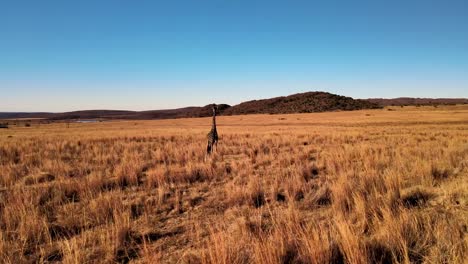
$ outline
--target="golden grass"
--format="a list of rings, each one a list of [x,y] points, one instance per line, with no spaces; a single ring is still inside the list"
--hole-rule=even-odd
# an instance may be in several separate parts
[[[220,140],[218,151],[205,161],[206,134],[211,126],[209,118],[145,121],[121,121],[81,124],[34,124],[30,127],[14,126],[0,131],[0,263],[54,262],[75,263],[111,263],[115,262],[166,263],[464,263],[468,250],[468,106],[448,106],[444,107],[396,107],[382,110],[288,115],[262,115],[218,117]]]

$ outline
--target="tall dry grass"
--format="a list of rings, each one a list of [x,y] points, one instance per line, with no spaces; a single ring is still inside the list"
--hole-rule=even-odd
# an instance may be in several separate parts
[[[205,161],[205,136],[210,126],[210,120],[206,118],[153,121],[119,121],[90,124],[34,124],[30,127],[13,126],[0,132],[0,263],[54,262],[77,263],[111,263],[115,262],[172,263],[463,263],[467,257],[468,189],[468,106],[450,107],[398,108],[394,111],[381,110],[291,115],[264,115],[220,117],[217,125],[221,137],[218,151]]]

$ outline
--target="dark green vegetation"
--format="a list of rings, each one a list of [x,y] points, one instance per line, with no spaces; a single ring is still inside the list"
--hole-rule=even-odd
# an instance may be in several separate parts
[[[377,104],[362,100],[357,100],[350,97],[341,96],[324,92],[308,92],[282,97],[278,97],[269,99],[248,101],[229,108],[224,111],[223,114],[228,115],[251,114],[278,114],[301,113],[323,112],[343,110],[347,111],[352,110],[373,109],[380,108]]]

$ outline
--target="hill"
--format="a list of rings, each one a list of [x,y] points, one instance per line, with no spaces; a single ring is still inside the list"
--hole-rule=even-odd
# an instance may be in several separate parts
[[[91,110],[70,112],[55,114],[48,118],[50,119],[55,120],[80,119],[130,119],[134,120],[155,119],[189,118],[194,117],[204,117],[209,116],[212,114],[210,105],[202,107],[189,107],[174,109],[161,110],[139,111],[106,110]],[[221,104],[219,107],[221,111],[229,107],[229,105]]]
[[[161,119],[180,118],[203,117],[212,116],[212,109],[211,105],[207,105],[203,107],[189,107],[170,110],[156,110],[140,112],[138,116],[142,119]],[[232,106],[225,104],[218,104],[218,110],[222,113],[226,109],[230,108]]]
[[[308,92],[266,99],[247,101],[231,107],[230,105],[224,104],[219,104],[219,115],[265,114],[280,114],[321,112],[332,111],[344,111],[381,108],[385,106],[418,105],[461,104],[468,104],[468,99],[460,98],[411,98],[405,97],[389,99],[380,98],[360,99],[354,99],[350,97],[342,96],[325,92]],[[28,119],[41,118],[51,120],[97,119],[129,119],[137,120],[206,117],[212,114],[210,104],[202,107],[193,106],[175,109],[140,111],[112,110],[88,110],[58,113],[39,112],[35,113],[7,112],[0,112],[0,119]]]
[[[53,113],[41,112],[0,112],[0,119],[12,119],[29,118],[33,119],[34,118],[48,118],[53,116],[54,115]]]
[[[377,104],[363,100],[356,100],[352,98],[324,92],[308,92],[293,95],[260,100],[249,101],[233,106],[225,104],[219,104],[219,114],[224,115],[255,114],[277,114],[318,112],[342,110],[354,110],[374,108],[380,108]],[[207,105],[203,107],[189,107],[174,109],[142,111],[106,110],[88,110],[59,113],[0,113],[0,119],[31,118],[43,118],[52,120],[91,119],[165,119],[180,118],[203,117],[211,116],[211,106]]]
[[[381,98],[374,98],[366,99],[366,101],[377,104],[381,106],[392,106],[413,105],[434,105],[443,104],[447,105],[460,104],[468,104],[468,99],[462,98],[417,98],[402,97],[398,98],[387,99]]]
[[[208,105],[203,107],[188,107],[176,109],[161,110],[139,111],[113,110],[87,110],[58,113],[27,113],[15,112],[17,113],[10,112],[0,113],[0,119],[27,119],[42,118],[50,120],[61,120],[84,119],[130,119],[134,120],[155,119],[189,118],[192,117],[204,117],[212,115],[211,105]],[[217,106],[221,112],[230,107],[229,105],[221,104]]]
[[[368,109],[379,108],[377,104],[363,100],[357,100],[352,98],[324,92],[306,92],[283,97],[277,97],[269,99],[247,101],[227,109],[222,113],[225,115],[256,114],[277,114],[300,113],[323,112],[327,111]]]
[[[119,119],[135,115],[139,112],[134,111],[116,110],[84,110],[82,111],[77,111],[61,113],[52,114],[48,119],[55,120],[79,119],[95,119],[99,118],[106,119]]]

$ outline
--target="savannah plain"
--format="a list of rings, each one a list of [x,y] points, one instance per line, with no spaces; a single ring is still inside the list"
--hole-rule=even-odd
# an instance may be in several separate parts
[[[211,118],[200,118],[146,121],[115,121],[92,123],[33,123],[28,127],[21,123],[0,130],[0,263],[35,263],[52,262],[75,263],[377,263],[466,263],[468,249],[468,105],[457,106],[389,107],[385,109],[307,114],[222,116],[216,118],[220,138],[216,152],[206,159],[206,135],[211,127]]]

